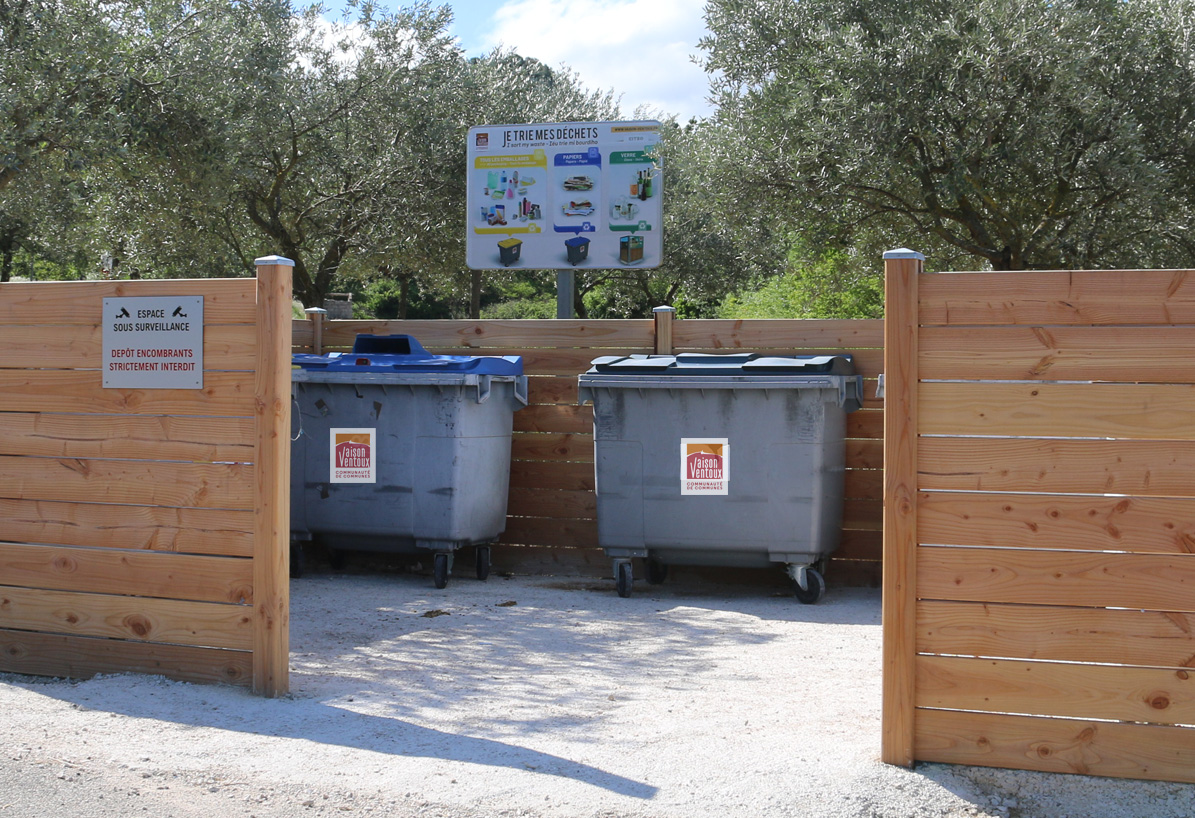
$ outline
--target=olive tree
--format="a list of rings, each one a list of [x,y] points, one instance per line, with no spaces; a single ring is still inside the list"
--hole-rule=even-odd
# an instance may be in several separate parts
[[[704,63],[718,96],[718,138],[710,144],[720,166],[719,185],[730,201],[759,204],[782,215],[813,246],[848,246],[860,231],[942,254],[965,255],[994,269],[1191,264],[1195,259],[1195,211],[1195,4],[1190,0],[858,0],[709,0],[705,11],[711,34],[703,41]]]

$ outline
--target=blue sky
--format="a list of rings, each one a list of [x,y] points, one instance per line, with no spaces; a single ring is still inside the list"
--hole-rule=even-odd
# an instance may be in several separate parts
[[[675,114],[683,121],[712,112],[705,100],[709,90],[704,72],[689,59],[700,52],[696,44],[705,31],[702,0],[470,0],[443,0],[454,9],[454,31],[468,55],[478,55],[500,44],[558,68],[562,63],[578,73],[587,86],[595,90],[613,89],[620,98],[624,117],[631,118],[637,106],[647,106],[649,117]],[[333,17],[343,8],[343,2],[324,0]],[[403,4],[394,0],[379,0],[379,5],[393,9]]]

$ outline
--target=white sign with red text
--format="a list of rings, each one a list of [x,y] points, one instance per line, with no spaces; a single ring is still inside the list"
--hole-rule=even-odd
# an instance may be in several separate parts
[[[104,388],[152,389],[203,389],[203,296],[169,296],[165,297],[116,297],[103,299],[102,358]]]
[[[376,428],[331,428],[330,433],[330,483],[376,483],[377,450],[376,445]]]
[[[727,495],[729,478],[729,447],[727,438],[681,438],[681,495]]]

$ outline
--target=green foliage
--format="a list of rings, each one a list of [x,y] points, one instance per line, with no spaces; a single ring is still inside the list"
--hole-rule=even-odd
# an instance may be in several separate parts
[[[884,286],[882,276],[873,268],[844,253],[833,252],[811,262],[803,262],[797,253],[793,253],[789,270],[782,275],[764,280],[757,286],[727,297],[718,308],[717,317],[737,319],[754,318],[795,318],[818,319],[877,318],[883,317]]]
[[[554,319],[556,315],[556,300],[554,296],[534,298],[525,298],[499,302],[482,308],[481,317],[487,319],[501,319],[505,320],[524,319]]]
[[[996,269],[1189,264],[1194,260],[1192,193],[1195,172],[1195,6],[1192,0],[893,0],[881,3],[846,0],[710,0],[706,11],[712,35],[703,41],[707,68],[718,93],[717,139],[712,150],[721,169],[718,186],[729,202],[754,203],[757,210],[780,215],[814,247],[850,246],[860,233],[886,236],[889,246],[916,246],[931,255],[963,252]]]

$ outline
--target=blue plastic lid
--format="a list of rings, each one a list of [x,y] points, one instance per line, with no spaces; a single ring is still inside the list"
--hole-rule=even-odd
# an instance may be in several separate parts
[[[587,245],[591,240],[586,237],[577,236],[564,241],[567,247],[577,247]]]
[[[300,353],[292,355],[292,363],[304,370],[338,372],[462,373],[467,374],[519,376],[523,374],[522,356],[462,356],[429,354],[413,337],[405,335],[380,336],[372,335],[357,335],[352,352],[321,355]]]
[[[625,374],[692,375],[710,376],[715,375],[856,375],[852,356],[848,354],[781,356],[770,356],[753,353],[707,354],[703,353],[684,353],[676,355],[648,355],[610,356],[594,359],[589,373]]]

